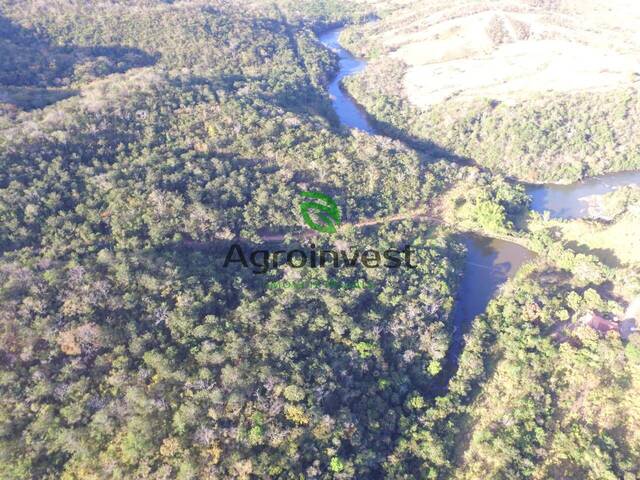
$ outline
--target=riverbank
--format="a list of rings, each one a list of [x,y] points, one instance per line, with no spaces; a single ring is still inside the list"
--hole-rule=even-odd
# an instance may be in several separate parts
[[[638,121],[630,120],[640,118],[637,83],[625,82],[608,90],[564,92],[541,91],[510,102],[504,101],[499,96],[483,95],[468,98],[464,97],[465,91],[429,106],[418,107],[412,100],[405,83],[410,67],[395,51],[372,46],[360,50],[368,52],[370,61],[364,74],[348,78],[344,87],[380,126],[392,136],[401,136],[410,144],[448,152],[452,156],[473,160],[484,168],[532,184],[573,183],[585,178],[614,172],[640,169]],[[366,38],[384,33],[384,23],[394,22],[390,17],[375,26],[351,26],[343,37],[349,47],[359,48],[370,39],[373,46],[377,38]],[[447,78],[439,75],[425,81]]]
[[[517,232],[501,219],[489,234],[487,228],[470,228],[468,222],[466,230],[472,230],[474,234],[460,232],[460,225],[455,217],[447,220],[439,207],[437,215],[426,215],[425,210],[417,209],[406,213],[379,219],[363,220],[352,226],[372,226],[405,219],[435,221],[461,233],[463,241],[468,252],[461,283],[453,313],[453,347],[449,354],[451,363],[455,364],[462,348],[462,334],[468,330],[473,318],[482,313],[501,285],[514,275],[523,264],[535,257],[534,250],[545,255],[558,255],[559,243],[549,237],[541,241],[538,234],[525,229]],[[547,211],[551,217],[570,218],[588,215],[588,209],[583,208],[581,199],[587,195],[606,193],[640,178],[640,172],[628,172],[587,180],[573,185],[546,185],[526,188],[532,199],[531,210],[541,214]],[[355,103],[352,97],[343,91],[342,81],[364,70],[366,62],[356,59],[340,45],[338,40],[341,28],[321,35],[321,41],[340,56],[341,70],[330,85],[332,102],[342,124],[348,127],[359,129],[371,134],[378,133],[368,120],[366,110]],[[572,270],[582,264],[588,273],[586,278],[606,278],[607,272],[600,272],[588,255],[574,254],[570,251],[560,257],[564,258],[561,268]],[[488,203],[490,210],[498,207]],[[455,212],[456,206],[449,209]]]
[[[518,263],[522,254],[516,250],[514,259],[509,256],[515,243],[496,244],[495,240],[480,238],[477,246],[472,235],[465,234],[466,259],[461,268],[454,312],[450,316],[451,338],[446,365],[434,383],[423,386],[430,404],[414,403],[424,408],[424,421],[409,426],[415,435],[401,462],[421,456],[424,472],[429,471],[436,478],[520,477],[532,474],[540,478],[618,478],[637,474],[637,456],[629,446],[637,444],[637,423],[629,412],[639,412],[637,370],[640,354],[638,337],[632,334],[625,345],[616,334],[604,335],[586,325],[564,330],[591,310],[607,316],[620,313],[625,301],[639,295],[640,287],[633,270],[614,270],[604,266],[591,254],[572,251],[555,228],[551,216],[576,214],[558,211],[543,215],[550,203],[540,202],[533,206],[540,211],[524,215],[523,221],[514,236],[540,254],[536,260]],[[481,186],[479,195],[463,195],[463,199],[477,209],[464,217],[474,223],[505,227],[504,214],[497,205],[511,189],[499,189],[484,197]],[[430,427],[446,421],[445,449]],[[585,450],[597,452],[597,460],[583,461]],[[481,185],[488,179],[479,175],[466,186]],[[509,227],[504,235],[511,237],[517,230]],[[463,205],[454,200],[451,213]],[[583,193],[575,193],[577,203]]]

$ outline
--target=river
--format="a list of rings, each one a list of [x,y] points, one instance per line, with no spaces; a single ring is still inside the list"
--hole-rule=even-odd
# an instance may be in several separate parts
[[[634,184],[640,185],[640,171],[626,171],[587,178],[579,182],[567,185],[542,185],[530,186],[526,189],[532,200],[531,209],[540,212],[549,211],[551,218],[584,218],[589,217],[589,197],[607,194],[623,186]]]
[[[535,257],[534,253],[519,245],[505,241],[472,234],[462,234],[461,238],[468,251],[453,313],[453,345],[447,356],[456,363],[463,344],[463,336],[474,318],[486,310],[487,305],[501,285],[514,275],[523,264]],[[588,216],[588,197],[594,195],[602,195],[622,186],[634,183],[640,184],[640,171],[623,172],[595,177],[570,185],[539,185],[526,187],[532,199],[531,208],[539,212],[549,211],[551,218],[583,218]],[[366,61],[354,57],[340,45],[338,40],[343,27],[326,32],[320,36],[320,41],[339,56],[339,72],[328,87],[333,106],[341,122],[345,127],[358,129],[371,134],[378,134],[367,118],[365,113],[341,87],[341,83],[344,78],[362,71],[366,66]]]

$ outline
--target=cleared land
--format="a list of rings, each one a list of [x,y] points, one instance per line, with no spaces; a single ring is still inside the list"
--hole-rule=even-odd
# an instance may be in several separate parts
[[[605,195],[598,195],[588,200],[591,204],[590,213],[594,218],[590,219],[568,220],[548,220],[546,225],[561,233],[562,237],[577,251],[584,253],[594,254],[610,267],[640,267],[640,199],[640,186],[628,186]],[[541,225],[530,224],[531,229],[536,230]]]
[[[450,99],[470,99],[482,97],[511,102],[535,93],[554,92],[560,93],[615,89],[636,83],[640,67],[640,35],[636,32],[640,17],[640,3],[622,0],[605,3],[593,1],[553,1],[443,2],[430,0],[419,2],[376,2],[382,13],[390,12],[384,19],[371,27],[379,43],[376,47],[390,56],[401,60],[409,66],[404,79],[404,88],[409,99],[417,106],[424,107]]]
[[[637,264],[640,250],[640,214],[628,214],[610,224],[604,224],[592,221],[580,220],[564,222],[559,224],[564,239],[575,244],[579,249],[585,246],[589,253],[595,253],[604,263],[614,267],[620,264],[627,265]]]

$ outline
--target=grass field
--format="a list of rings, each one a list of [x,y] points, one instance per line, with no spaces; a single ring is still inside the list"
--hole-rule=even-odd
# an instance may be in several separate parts
[[[606,264],[613,267],[620,265],[640,265],[640,216],[627,214],[609,224],[586,220],[580,220],[557,222],[559,228],[564,238],[579,250],[588,251],[595,254]]]
[[[640,3],[621,0],[609,2],[577,1],[538,2],[534,1],[493,1],[445,2],[433,0],[421,0],[414,2],[371,2],[380,12],[382,20],[365,27],[369,37],[376,39],[375,52],[403,61],[408,67],[403,86],[408,98],[418,107],[427,107],[449,99],[463,100],[482,97],[511,102],[532,94],[549,92],[564,93],[616,89],[635,83],[639,69],[640,38],[636,33],[636,26],[640,18]]]
[[[561,220],[553,219],[545,221],[537,219],[529,223],[529,228],[533,231],[539,228],[552,227],[567,242],[571,248],[582,253],[588,253],[596,255],[607,265],[613,267],[629,267],[640,268],[640,187],[634,186],[626,186],[603,196],[595,196],[592,200],[591,215],[598,215],[601,219],[591,219]]]

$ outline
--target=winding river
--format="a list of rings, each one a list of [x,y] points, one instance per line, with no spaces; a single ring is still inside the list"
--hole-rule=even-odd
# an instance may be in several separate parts
[[[462,234],[461,238],[468,251],[453,315],[453,345],[448,355],[456,363],[463,344],[463,336],[476,316],[484,312],[489,302],[500,286],[515,274],[522,265],[534,257],[534,253],[517,244],[474,234]],[[640,184],[640,171],[618,173],[591,178],[571,185],[539,185],[526,187],[532,199],[531,209],[540,212],[549,211],[551,218],[583,218],[588,216],[588,197],[607,193],[627,184]],[[362,71],[366,66],[366,61],[354,57],[340,45],[338,40],[343,27],[328,31],[320,36],[320,41],[339,56],[339,72],[329,86],[333,106],[342,124],[347,127],[358,129],[371,134],[377,134],[376,130],[369,122],[365,113],[341,87],[341,83],[344,78]]]

